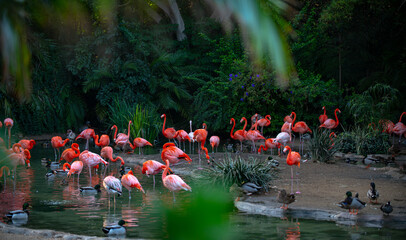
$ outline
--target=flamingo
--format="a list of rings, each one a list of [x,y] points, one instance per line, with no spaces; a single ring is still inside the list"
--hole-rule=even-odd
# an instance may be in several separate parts
[[[164,137],[168,138],[168,139],[170,143],[170,140],[175,138],[176,132],[177,131],[173,128],[169,128],[165,129],[166,119],[166,114],[162,114],[161,117],[162,118],[164,118],[163,128],[162,129],[162,133],[164,136]]]
[[[293,194],[293,165],[297,165],[299,169],[300,167],[300,161],[301,157],[299,153],[297,152],[292,151],[290,147],[288,146],[286,146],[283,151],[284,152],[289,151],[286,161],[289,166],[291,166],[291,194]],[[300,194],[298,182],[297,183],[297,190],[296,194]]]
[[[108,165],[108,162],[107,162],[99,155],[95,153],[86,150],[79,154],[79,160],[83,162],[83,164],[87,165],[89,170],[90,178],[90,186],[92,186],[91,168],[96,166],[100,163],[103,163],[104,165]]]
[[[291,141],[291,135],[285,132],[282,132],[280,133],[276,136],[275,141],[283,145],[284,146],[286,146],[287,143]]]
[[[246,136],[247,140],[248,140],[252,141],[254,152],[258,151],[256,150],[255,141],[262,139],[264,139],[265,141],[265,139],[260,133],[257,129],[258,124],[256,124],[258,123],[254,124],[255,128],[256,129],[247,131]]]
[[[326,109],[324,105],[322,108],[323,111],[324,109],[324,114],[323,114],[319,116],[319,120],[320,124],[323,124],[328,118],[326,114]]]
[[[130,134],[130,126],[132,123],[131,119],[128,124],[128,131],[127,135],[123,133],[119,133],[117,137],[117,130],[118,130],[116,125],[114,125],[111,127],[111,131],[114,127],[115,129],[114,140],[115,144],[121,148],[123,148],[123,152],[124,150],[124,146],[128,143],[129,143],[131,148],[134,148],[129,140]]]
[[[291,117],[292,115],[293,114],[289,115],[288,115],[284,117],[284,122],[292,123],[292,121],[293,121]]]
[[[247,119],[245,117],[242,117],[241,121],[240,119],[240,124],[242,121],[246,121],[245,122],[244,126],[242,130],[237,130],[233,135],[233,131],[235,126],[235,119],[233,118],[230,119],[230,124],[233,124],[233,126],[230,133],[230,137],[235,140],[239,140],[240,141],[241,149],[241,153],[242,151],[242,141],[245,140],[246,135],[246,131],[245,131],[247,124]]]
[[[8,132],[8,148],[12,147],[11,146],[11,128],[13,127],[13,123],[14,123],[12,119],[11,118],[7,118],[4,120],[4,124],[6,128],[5,127],[5,131],[7,128]],[[5,134],[6,136],[6,131]]]
[[[193,138],[194,136],[194,132],[192,130],[192,120],[189,121],[190,125],[190,132],[188,133],[190,140],[189,144],[190,148],[190,153],[194,154],[191,152],[193,151],[192,146],[192,144],[194,149],[194,144],[195,140]]]
[[[61,140],[63,139],[59,136],[53,136],[51,140],[52,147],[54,148],[55,158],[55,162],[56,162],[58,158],[56,153],[58,150],[58,156],[60,156],[60,148],[65,146],[65,145],[69,140],[70,139]]]
[[[211,136],[209,140],[210,142],[211,147],[212,145],[212,153],[214,153],[214,147],[216,147],[216,153],[220,142],[220,138],[217,136]]]
[[[0,120],[0,128],[4,127],[3,126],[3,124]]]
[[[129,199],[131,199],[131,190],[134,188],[136,188],[143,192],[145,195],[145,192],[138,180],[134,175],[131,169],[130,171],[121,178],[121,182],[122,186],[124,186],[129,192]]]
[[[33,148],[36,143],[36,141],[32,139],[30,140],[23,139],[21,140],[17,143],[21,144],[22,148],[30,150]]]
[[[163,161],[166,159],[170,161],[171,164],[175,164],[182,160],[182,159],[188,161],[190,164],[192,161],[192,159],[185,153],[180,149],[173,143],[166,143],[163,145],[163,149],[161,153],[161,157]]]
[[[63,160],[70,163],[71,162],[76,158],[79,157],[80,153],[79,145],[77,143],[73,143],[71,146],[71,148],[65,149],[62,153],[60,159],[60,161]]]
[[[149,160],[143,163],[142,174],[146,174],[147,176],[152,175],[153,175],[153,185],[155,189],[155,175],[159,173],[166,168],[166,166],[154,160]],[[170,169],[168,170],[172,172],[172,170]]]
[[[270,115],[266,115],[265,118],[261,119],[258,120],[257,123],[258,121],[258,126],[262,127],[261,128],[261,133],[263,136],[263,127],[265,126],[269,126],[271,123],[271,117]]]
[[[80,138],[82,138],[86,139],[85,151],[86,150],[90,149],[89,148],[89,142],[90,138],[94,138],[93,139],[96,137],[94,129],[91,129],[89,128],[84,130],[76,137],[75,141]]]
[[[100,139],[99,140],[99,135],[95,135],[95,145],[96,145],[102,148],[109,145],[110,143],[110,139],[108,135],[105,134],[101,135]]]
[[[79,182],[79,178],[81,171],[82,173],[83,167],[83,162],[81,161],[74,161],[69,167],[70,169],[68,173],[68,177],[69,177],[73,174],[78,174],[78,184]]]
[[[114,207],[115,205],[115,194],[118,194],[120,197],[122,193],[122,185],[120,181],[120,180],[113,176],[108,176],[104,178],[103,183],[104,188],[105,188],[109,195],[110,196],[110,194],[113,194],[114,200]],[[109,199],[109,208],[110,206],[110,198]]]
[[[207,127],[206,123],[203,123],[203,127],[202,129],[198,129],[194,131],[194,140],[199,143],[200,142],[199,157],[199,167],[200,165],[201,160],[200,155],[200,151],[203,150],[206,154],[206,158],[208,161],[209,164],[210,162],[209,160],[210,158],[208,154],[208,149],[205,147],[204,146],[207,136],[208,133],[206,129],[207,129]]]
[[[175,191],[185,190],[186,191],[192,191],[191,187],[184,182],[178,175],[174,175],[174,174],[167,176],[167,174],[169,167],[169,162],[166,158],[165,163],[166,163],[166,167],[162,175],[162,181],[164,186],[170,191],[172,191],[174,200],[174,202],[176,201],[175,198]]]
[[[10,176],[10,169],[6,166],[2,166],[0,169],[0,179],[3,175],[4,173],[4,189],[6,186],[6,175],[9,176]]]
[[[187,141],[191,142],[191,140],[189,134],[184,130],[178,130],[177,132],[176,130],[175,138],[177,139],[179,143],[179,147],[181,147],[181,142],[183,142],[184,144],[184,149],[182,150],[186,151],[185,149],[185,141]]]
[[[135,138],[133,141],[133,151],[137,146],[139,149],[139,154],[143,155],[142,150],[143,147],[148,146],[153,146],[150,142],[143,138],[138,137],[140,138]]]
[[[117,162],[115,161],[119,160],[121,161],[121,165],[122,167],[125,163],[123,159],[119,156],[113,159],[113,151],[112,147],[108,146],[106,146],[101,149],[101,154],[100,152],[101,157],[105,159],[106,161],[109,160],[112,162]]]
[[[404,114],[405,116],[406,112],[403,112],[401,115],[398,123],[396,123],[393,129],[393,133],[396,133],[394,134],[399,135],[399,143],[401,139],[401,138],[404,133],[406,133],[406,125],[401,122],[403,116]]]
[[[337,107],[334,112],[336,120],[330,119],[325,120],[325,122],[318,127],[321,128],[323,127],[328,129],[332,129],[336,128],[339,124],[339,121],[337,116],[337,112],[341,113],[341,112]]]
[[[277,138],[269,138],[265,140],[265,144],[264,145],[260,145],[259,150],[258,148],[258,153],[261,153],[261,150],[268,151],[266,150],[271,149],[272,152],[274,148],[279,149],[281,145],[276,139]],[[273,152],[270,153],[273,154]]]
[[[30,167],[30,163],[31,155],[29,150],[27,149],[20,150],[22,149],[20,144],[17,144],[18,145],[20,146],[16,148],[16,150],[17,152],[12,153],[8,155],[11,160],[11,163],[14,169],[13,174],[14,181],[13,182],[13,190],[15,190],[16,180],[16,174],[17,168],[19,165],[23,165],[23,167],[26,163],[28,168]],[[16,144],[14,144],[13,147],[14,149],[14,147]]]
[[[297,113],[293,112],[290,114],[294,115],[294,119],[292,121],[292,130],[295,132],[299,133],[300,144],[299,153],[301,148],[302,155],[303,153],[303,134],[307,132],[313,133],[312,132],[312,130],[308,127],[306,123],[302,121],[300,121],[295,124],[294,123],[296,119],[296,114]],[[327,119],[325,123],[328,121]]]
[[[72,144],[76,137],[76,135],[70,128],[69,130],[68,128],[67,133],[66,135],[69,140],[70,145]]]
[[[381,126],[382,130],[382,132],[387,133],[390,135],[392,135],[394,127],[395,127],[395,124],[391,121],[387,119],[383,119],[379,120],[379,125]],[[394,143],[394,136],[393,134],[392,143]]]

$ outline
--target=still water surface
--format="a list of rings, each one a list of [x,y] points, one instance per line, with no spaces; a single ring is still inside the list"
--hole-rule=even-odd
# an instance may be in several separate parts
[[[31,170],[19,166],[16,189],[13,194],[12,179],[8,179],[4,191],[0,193],[0,212],[2,216],[11,209],[20,209],[24,202],[29,202],[31,206],[29,220],[24,226],[35,229],[50,229],[77,234],[96,236],[105,236],[100,227],[107,224],[117,223],[121,219],[126,220],[127,233],[126,237],[131,238],[159,239],[167,237],[165,217],[159,203],[168,204],[182,212],[182,206],[178,203],[189,200],[195,192],[182,192],[176,193],[176,202],[173,203],[172,194],[162,186],[160,175],[157,175],[155,190],[152,186],[152,178],[141,175],[141,168],[135,168],[135,174],[146,191],[145,195],[134,189],[130,200],[128,191],[123,188],[123,195],[116,198],[116,206],[103,188],[100,194],[86,196],[79,193],[78,186],[89,186],[89,175],[86,167],[80,177],[80,183],[71,178],[65,184],[62,176],[57,176],[52,180],[48,180],[44,177],[48,169],[41,164],[41,158],[45,157],[53,159],[53,148],[44,149],[39,147],[32,150]],[[364,227],[338,225],[332,222],[288,218],[284,220],[277,218],[246,214],[235,211],[228,216],[229,228],[233,234],[233,239],[406,239],[405,230],[398,230],[386,228],[381,229]],[[92,184],[102,183],[102,170],[97,174],[92,174]],[[108,171],[118,177],[119,164],[110,164]],[[192,188],[196,187],[190,178],[186,176],[181,176]]]

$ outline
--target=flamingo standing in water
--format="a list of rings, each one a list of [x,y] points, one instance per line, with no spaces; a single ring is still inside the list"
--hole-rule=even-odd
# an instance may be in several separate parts
[[[101,149],[101,151],[100,156],[106,160],[106,161],[109,160],[112,162],[117,162],[115,161],[120,160],[121,164],[120,166],[123,166],[125,163],[123,159],[119,156],[118,156],[115,158],[113,158],[113,151],[112,147],[108,146],[106,146]]]
[[[70,177],[70,175],[74,174],[78,174],[78,184],[79,182],[79,178],[81,171],[82,173],[83,167],[83,162],[81,161],[74,161],[69,167],[70,169],[68,173],[68,177]]]
[[[261,135],[263,135],[263,127],[265,126],[269,126],[271,123],[271,116],[269,115],[267,115],[263,118],[258,120],[257,123],[258,121],[258,126],[262,127],[261,128]]]
[[[175,192],[182,190],[188,191],[192,191],[190,186],[188,185],[177,175],[172,174],[167,176],[167,174],[169,167],[169,161],[167,160],[165,160],[166,164],[166,167],[162,175],[162,181],[164,186],[170,191],[172,191],[174,200],[174,202],[176,201],[175,198]]]
[[[303,134],[308,132],[312,133],[312,131],[304,121],[298,121],[296,124],[294,123],[296,119],[296,114],[297,113],[293,112],[290,114],[294,115],[294,119],[292,121],[292,130],[295,132],[299,133],[300,145],[299,152],[302,152],[303,155],[303,142],[304,142],[303,138]],[[327,119],[326,121],[328,121]]]
[[[247,131],[246,135],[246,139],[252,141],[254,152],[257,152],[255,144],[255,141],[262,139],[266,140],[265,139],[257,129],[258,124],[256,123],[254,125],[255,128],[256,129]],[[255,121],[257,122],[259,121]]]
[[[240,122],[245,121],[245,122],[244,126],[242,130],[238,130],[234,133],[233,133],[235,126],[235,119],[233,118],[230,119],[230,124],[233,124],[233,126],[230,133],[230,136],[232,139],[240,141],[241,149],[241,153],[242,151],[242,141],[244,141],[246,137],[246,131],[245,131],[247,124],[247,119],[244,116],[240,121]]]
[[[402,118],[404,114],[405,116],[406,112],[403,112],[400,117],[399,120],[399,122],[395,124],[394,128],[393,129],[393,133],[396,133],[394,134],[399,135],[399,143],[401,140],[402,135],[406,133],[406,125],[402,123]]]
[[[8,155],[11,160],[11,166],[12,164],[14,170],[13,173],[13,179],[14,177],[13,185],[13,189],[15,192],[16,180],[16,174],[17,168],[19,165],[23,165],[23,167],[26,163],[28,168],[30,167],[30,163],[31,155],[29,150],[27,149],[22,149],[20,144],[17,143],[13,145],[13,149],[15,149],[15,152]],[[14,147],[14,146],[18,146],[19,147]]]
[[[117,136],[117,130],[118,130],[116,125],[114,125],[111,127],[111,131],[114,127],[115,128],[114,141],[116,145],[124,150],[124,146],[128,143],[129,143],[131,148],[134,148],[129,140],[130,136],[130,126],[132,123],[131,119],[128,124],[128,131],[127,135],[123,133],[119,133]]]
[[[170,161],[171,164],[175,164],[182,160],[188,161],[190,164],[192,161],[192,159],[185,153],[180,149],[173,143],[165,143],[163,146],[163,151],[162,149],[161,155],[162,161],[166,160],[166,159]]]
[[[336,128],[339,124],[339,121],[337,116],[337,112],[341,113],[341,112],[337,107],[334,112],[336,120],[330,119],[325,120],[325,122],[318,127],[321,128],[323,127],[328,129],[332,129]]]
[[[14,123],[12,119],[11,118],[7,118],[4,120],[4,124],[6,128],[5,127],[5,131],[7,128],[8,132],[8,148],[11,148],[11,128],[13,127],[13,123]],[[6,136],[6,131],[5,134]]]
[[[90,178],[90,186],[92,186],[91,168],[96,167],[99,163],[103,163],[105,166],[108,165],[108,162],[107,162],[99,155],[95,153],[86,150],[79,154],[79,160],[83,162],[83,164],[87,165],[89,170]]]
[[[135,138],[133,141],[133,151],[137,146],[139,149],[139,154],[143,155],[142,148],[146,146],[153,146],[150,142],[143,138],[142,138],[138,137],[140,138]]]
[[[80,138],[86,139],[85,151],[86,150],[90,149],[89,148],[89,141],[92,137],[94,139],[96,137],[94,129],[91,129],[89,128],[84,130],[76,137],[75,141]]]
[[[115,206],[115,196],[117,193],[120,197],[122,193],[122,185],[120,181],[120,180],[113,176],[108,176],[104,178],[103,183],[104,188],[105,188],[109,195],[110,196],[110,194],[113,194],[114,200],[114,208]],[[110,197],[109,198],[109,209],[110,207]]]
[[[187,141],[191,142],[191,140],[188,133],[184,130],[179,130],[177,131],[176,132],[175,137],[178,141],[179,145],[180,148],[183,141],[184,149],[182,150],[186,151],[185,148],[185,142]]]
[[[95,138],[95,145],[96,145],[102,148],[109,145],[110,143],[110,139],[108,135],[104,134],[100,136],[100,140],[99,137],[99,135],[96,135]]]
[[[174,137],[175,139],[176,131],[174,128],[169,128],[165,129],[166,119],[166,114],[162,114],[161,117],[162,118],[164,118],[163,128],[162,129],[162,133],[164,136],[164,137],[168,138],[169,141],[169,143],[171,139],[173,139],[175,143]]]
[[[286,160],[288,165],[291,166],[291,194],[293,194],[293,165],[297,165],[299,169],[300,167],[300,161],[301,157],[299,153],[297,152],[292,151],[290,147],[288,146],[286,146],[283,151],[285,151],[283,152],[289,151],[288,155]],[[297,178],[297,190],[296,194],[300,194],[298,180]]]
[[[69,140],[70,139],[61,140],[63,139],[59,136],[53,136],[51,140],[51,144],[54,149],[55,157],[55,163],[60,157],[60,148],[65,146],[65,145]],[[57,151],[58,153],[58,158],[57,155]]]
[[[76,158],[79,157],[80,153],[79,145],[77,143],[73,143],[71,146],[71,148],[65,149],[62,153],[60,159],[60,161],[63,160],[70,163],[71,162]]]
[[[21,140],[17,143],[21,144],[22,148],[25,149],[31,150],[34,146],[36,143],[36,141],[32,139],[30,140],[23,139]]]
[[[217,153],[217,149],[220,143],[220,138],[217,136],[211,136],[209,140],[210,144],[212,147],[212,153],[214,153],[214,149],[216,146],[216,151]]]
[[[152,175],[153,175],[153,186],[155,189],[155,175],[159,173],[165,169],[166,167],[165,165],[158,162],[154,160],[149,160],[143,163],[142,174],[146,174],[147,176]],[[168,170],[172,172],[172,170],[170,169]]]
[[[328,118],[326,114],[326,109],[324,105],[322,108],[323,111],[324,109],[324,114],[323,114],[319,116],[319,120],[320,124],[323,124]]]
[[[269,138],[265,140],[265,144],[260,146],[258,150],[259,155],[261,152],[261,150],[266,151],[269,149],[271,149],[271,156],[273,153],[273,149],[279,149],[281,145],[276,139],[277,138]]]
[[[208,150],[205,146],[204,148],[205,140],[206,142],[208,132],[206,131],[207,127],[206,123],[203,123],[203,127],[204,128],[195,130],[194,135],[194,140],[199,143],[200,142],[199,157],[199,167],[200,165],[201,160],[200,153],[202,149],[206,154],[206,158],[208,161],[209,164],[210,162],[209,160],[210,158],[208,154]]]
[[[124,186],[129,192],[129,199],[131,199],[131,190],[134,188],[136,188],[143,192],[145,195],[145,192],[138,180],[134,175],[131,169],[130,171],[121,178],[121,182],[122,186]]]

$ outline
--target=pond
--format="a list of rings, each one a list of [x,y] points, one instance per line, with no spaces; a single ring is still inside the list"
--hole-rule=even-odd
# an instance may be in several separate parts
[[[186,176],[181,176],[192,188],[194,192],[176,192],[176,202],[173,201],[172,193],[162,186],[160,175],[157,175],[155,190],[152,185],[152,178],[141,175],[141,168],[135,168],[135,174],[146,191],[146,195],[134,190],[130,200],[127,190],[123,188],[123,195],[116,198],[116,205],[104,189],[97,195],[83,195],[78,192],[79,184],[71,178],[67,182],[63,181],[64,177],[56,176],[52,181],[45,178],[47,168],[41,164],[41,158],[45,157],[53,159],[53,149],[37,147],[32,150],[31,169],[26,169],[22,167],[18,168],[16,189],[13,194],[12,180],[8,177],[5,189],[0,194],[0,212],[2,216],[11,209],[20,209],[24,202],[29,202],[31,206],[29,220],[24,226],[35,229],[49,229],[76,234],[95,236],[105,236],[101,229],[104,224],[116,223],[121,219],[126,220],[127,233],[126,237],[132,238],[159,239],[174,235],[167,232],[173,225],[170,221],[177,218],[170,217],[175,212],[179,213],[177,217],[187,223],[176,231],[195,231],[187,228],[194,223],[201,226],[197,233],[205,231],[204,227],[208,225],[212,229],[217,229],[210,225],[204,215],[215,214],[217,210],[209,204],[198,206],[197,215],[188,205],[199,193],[198,183]],[[274,218],[256,215],[249,215],[233,210],[224,212],[228,214],[219,220],[215,217],[212,224],[219,224],[216,228],[225,230],[228,238],[239,239],[327,239],[370,239],[374,238],[397,239],[404,239],[405,231],[386,228],[382,229],[363,227],[338,225],[332,222],[301,219],[293,219],[289,216],[285,219]],[[89,186],[89,175],[86,168],[80,177],[80,186]],[[102,183],[103,171],[99,170],[97,174],[92,174],[92,184]],[[111,164],[108,171],[117,176],[119,165]],[[207,239],[207,235],[197,235],[194,239]],[[196,219],[191,220],[184,217],[187,212]],[[209,198],[216,199],[217,195]],[[225,209],[220,209],[219,214]]]

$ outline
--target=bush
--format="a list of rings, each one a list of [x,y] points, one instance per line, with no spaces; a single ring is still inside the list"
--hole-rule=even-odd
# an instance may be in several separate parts
[[[319,129],[315,131],[313,131],[313,138],[310,139],[309,143],[308,143],[311,151],[313,160],[314,160],[322,162],[334,162],[334,160],[333,156],[338,150],[337,146],[340,145],[337,141],[335,133],[330,131],[331,130],[323,129]]]

